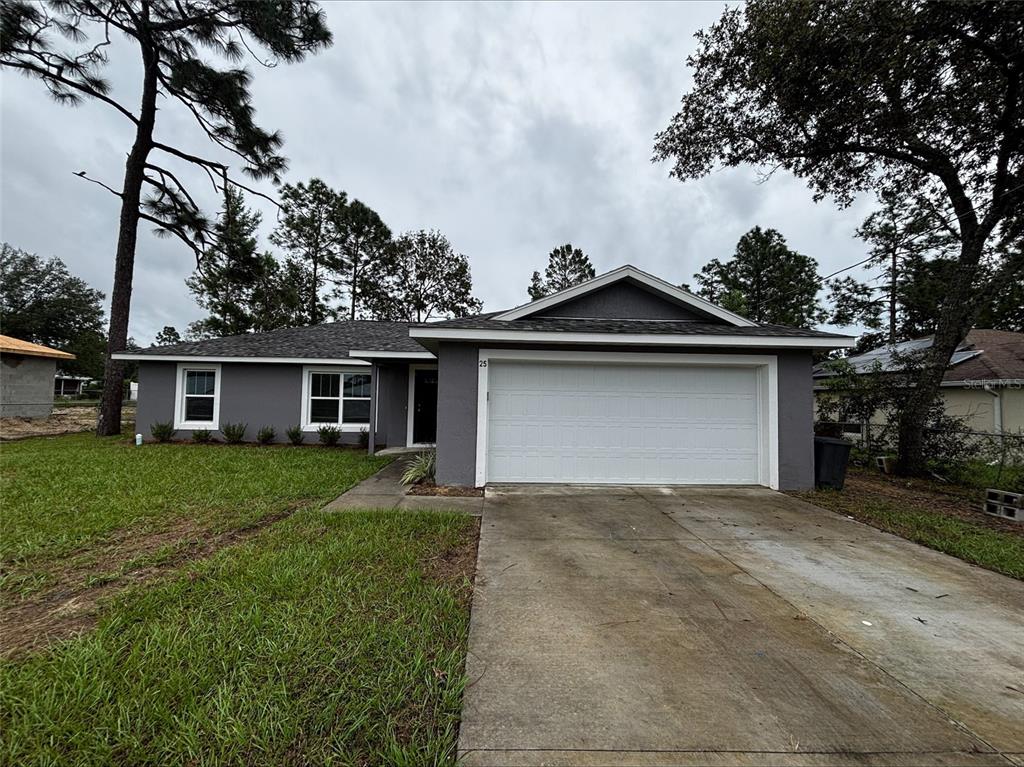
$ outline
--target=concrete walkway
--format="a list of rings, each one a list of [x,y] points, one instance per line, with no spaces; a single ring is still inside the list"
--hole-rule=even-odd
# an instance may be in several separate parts
[[[731,488],[595,488],[534,487],[497,489],[485,498],[459,748],[464,765],[783,765],[1024,765],[1024,583],[982,570],[769,490]]]
[[[480,497],[406,496],[407,487],[400,482],[405,469],[405,460],[398,458],[327,505],[324,509],[334,511],[352,509],[388,509],[460,511],[479,516],[482,511],[484,499]]]

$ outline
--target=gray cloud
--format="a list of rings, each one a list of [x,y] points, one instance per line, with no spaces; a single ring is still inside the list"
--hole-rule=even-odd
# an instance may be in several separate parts
[[[317,175],[377,209],[394,230],[433,227],[442,230],[471,261],[477,294],[490,310],[523,302],[531,271],[542,268],[551,248],[568,240],[586,249],[600,271],[628,262],[676,282],[687,280],[711,257],[728,257],[741,234],[756,224],[778,228],[795,248],[814,256],[826,273],[861,259],[864,247],[851,237],[871,201],[841,211],[829,202],[815,204],[801,181],[780,174],[759,185],[755,169],[731,169],[685,185],[668,178],[668,167],[650,163],[654,133],[666,124],[690,80],[684,58],[694,50],[693,33],[719,16],[720,3],[484,4],[326,4],[335,46],[302,64],[255,70],[254,101],[261,124],[284,132],[292,182]],[[72,109],[52,103],[39,84],[4,71],[0,123],[0,228],[4,240],[44,255],[58,255],[95,287],[109,293],[117,222],[116,199],[70,174],[82,169],[117,186],[131,137],[127,122],[98,103]],[[200,315],[183,283],[194,265],[191,253],[173,240],[159,240],[143,228],[137,257],[131,333],[144,344],[166,323],[182,327]],[[158,117],[159,135],[214,156],[185,113],[167,104]],[[139,68],[130,47],[115,47],[109,72],[117,93],[134,104]],[[193,176],[203,204],[214,213],[219,201]],[[264,236],[273,228],[272,207],[254,199],[264,214]]]

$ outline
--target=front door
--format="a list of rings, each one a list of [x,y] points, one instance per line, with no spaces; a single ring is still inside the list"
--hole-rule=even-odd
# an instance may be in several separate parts
[[[415,369],[413,373],[414,377],[414,385],[412,430],[413,444],[432,444],[436,442],[437,413],[438,369]]]

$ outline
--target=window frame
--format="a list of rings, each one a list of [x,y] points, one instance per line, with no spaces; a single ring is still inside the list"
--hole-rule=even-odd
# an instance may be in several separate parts
[[[373,376],[369,367],[359,367],[339,366],[335,367],[313,366],[303,366],[302,375],[302,394],[301,413],[302,431],[316,433],[320,427],[334,425],[344,433],[358,433],[364,430],[369,431],[371,423],[373,406]],[[338,412],[338,420],[334,422],[311,422],[312,374],[326,374],[342,376],[339,381]],[[345,397],[344,392],[344,374],[362,374],[370,377],[370,394],[365,397]],[[370,402],[370,412],[365,422],[353,423],[342,423],[344,416],[344,404],[345,400],[366,401]]]
[[[220,430],[220,403],[222,384],[222,369],[220,364],[183,362],[177,364],[176,369],[174,428],[189,430],[205,429]],[[185,416],[186,376],[189,371],[200,372],[213,372],[215,376],[213,399],[213,413],[211,421],[188,421]],[[210,396],[208,395],[190,395],[194,396]]]

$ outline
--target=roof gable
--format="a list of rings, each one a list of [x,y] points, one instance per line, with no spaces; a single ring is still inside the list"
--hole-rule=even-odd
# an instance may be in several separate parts
[[[756,327],[757,324],[689,293],[630,265],[626,265],[570,288],[499,314],[493,319],[508,321],[534,316],[574,316],[558,313],[558,307],[562,307],[561,311],[572,311],[572,303],[579,302],[585,297],[620,283],[624,283],[645,292],[656,300],[679,308],[694,315],[693,319],[717,321],[737,327]],[[606,303],[606,310],[616,308],[620,316],[601,315],[608,319],[683,319],[674,317],[621,316],[622,312],[632,313],[636,312],[650,313],[656,305],[649,297],[639,301],[621,302],[626,295],[620,290],[616,299],[603,302],[595,298],[589,302],[577,303],[577,311],[583,306],[594,307]],[[630,298],[637,299],[636,293],[631,293]]]
[[[665,296],[627,278],[607,285],[577,297],[549,307],[531,316],[536,317],[548,317],[592,319],[671,320],[721,323],[725,321],[674,300],[668,300]]]

